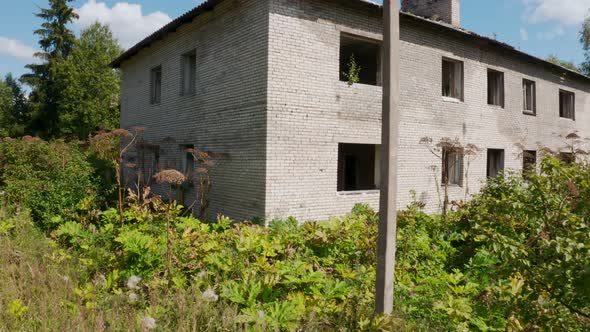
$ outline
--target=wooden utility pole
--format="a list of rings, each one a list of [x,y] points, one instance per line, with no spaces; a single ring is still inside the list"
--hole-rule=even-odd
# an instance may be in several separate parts
[[[375,309],[378,314],[390,314],[393,308],[395,258],[396,247],[397,177],[398,143],[399,131],[400,55],[399,0],[383,0],[383,7],[383,91],[381,171],[380,217],[378,241],[376,287],[376,298]]]

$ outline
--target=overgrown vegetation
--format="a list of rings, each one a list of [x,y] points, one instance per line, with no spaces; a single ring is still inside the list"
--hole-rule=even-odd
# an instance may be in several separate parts
[[[526,183],[520,174],[507,174],[490,181],[482,192],[467,204],[460,203],[450,210],[445,223],[441,216],[425,214],[417,202],[399,214],[396,278],[396,312],[390,318],[373,316],[377,215],[366,206],[358,205],[350,215],[328,221],[299,224],[295,219],[270,222],[268,227],[221,218],[215,223],[203,223],[186,213],[184,208],[152,194],[147,187],[129,191],[121,219],[118,208],[103,208],[101,177],[95,175],[98,154],[85,151],[84,145],[28,139],[3,141],[0,145],[2,165],[0,169],[5,206],[0,217],[0,282],[5,286],[0,289],[0,330],[243,330],[319,330],[496,331],[562,330],[583,331],[590,328],[590,247],[588,221],[590,209],[590,168],[585,165],[566,165],[549,156],[540,164],[540,175],[528,175]],[[158,181],[169,183],[177,177],[158,174]],[[115,199],[109,205],[118,206]]]
[[[4,139],[0,144],[0,186],[5,200],[18,210],[29,210],[42,229],[52,229],[58,226],[55,222],[55,217],[75,215],[79,209],[84,209],[85,205],[99,203],[98,195],[99,183],[95,176],[95,170],[89,160],[89,155],[80,148],[78,143],[68,143],[61,141],[47,142],[37,138],[27,137],[21,139]]]

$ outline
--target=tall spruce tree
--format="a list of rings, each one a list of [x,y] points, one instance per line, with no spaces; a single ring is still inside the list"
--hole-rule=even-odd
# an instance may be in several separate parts
[[[68,28],[68,24],[79,17],[68,4],[74,0],[49,0],[49,8],[43,8],[35,15],[45,21],[34,33],[40,37],[39,44],[42,51],[34,55],[41,60],[41,64],[30,64],[26,66],[32,72],[23,76],[21,80],[32,87],[30,102],[32,113],[32,118],[28,130],[33,133],[50,138],[59,134],[58,122],[59,118],[59,104],[63,94],[56,80],[56,65],[67,59],[74,45],[76,38],[72,31]]]

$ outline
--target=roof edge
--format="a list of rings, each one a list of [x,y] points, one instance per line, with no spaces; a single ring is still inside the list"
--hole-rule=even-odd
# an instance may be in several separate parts
[[[575,77],[590,82],[590,77],[580,73],[522,51],[506,43],[484,36],[478,34],[474,32],[450,25],[441,21],[437,21],[419,16],[406,12],[400,12],[400,18],[407,19],[439,27],[451,32],[482,42],[488,43],[489,45],[503,49],[523,58],[549,67],[550,68],[571,74]],[[164,38],[169,34],[175,32],[182,26],[191,22],[200,15],[214,10],[216,6],[224,0],[206,0],[205,2],[175,19],[138,43],[126,51],[112,62],[110,66],[114,68],[120,68],[122,63],[130,59],[144,49],[148,47],[155,42]],[[348,0],[358,4],[365,5],[372,8],[377,8],[381,9],[383,6],[371,0]]]
[[[167,35],[176,31],[182,26],[191,22],[197,17],[207,12],[211,11],[220,3],[225,0],[206,0],[201,4],[173,20],[158,30],[142,40],[111,62],[110,66],[114,68],[120,68],[123,62],[133,57],[145,48],[150,46],[153,43],[166,37]]]

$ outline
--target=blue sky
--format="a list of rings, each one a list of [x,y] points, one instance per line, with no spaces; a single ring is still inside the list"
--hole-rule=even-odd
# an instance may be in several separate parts
[[[562,59],[580,63],[583,59],[582,50],[578,40],[578,30],[583,19],[590,9],[590,0],[461,0],[462,27],[483,35],[495,37],[533,55],[544,58],[553,53]],[[170,20],[191,9],[203,0],[77,0],[72,3],[82,18],[71,27],[77,31],[97,20],[110,25],[115,35],[125,47],[129,47]],[[3,7],[0,23],[0,75],[11,72],[18,76],[26,72],[24,65],[32,61],[31,55],[37,48],[37,39],[33,32],[41,22],[32,14],[38,11],[38,6],[47,6],[46,0],[17,0]]]

